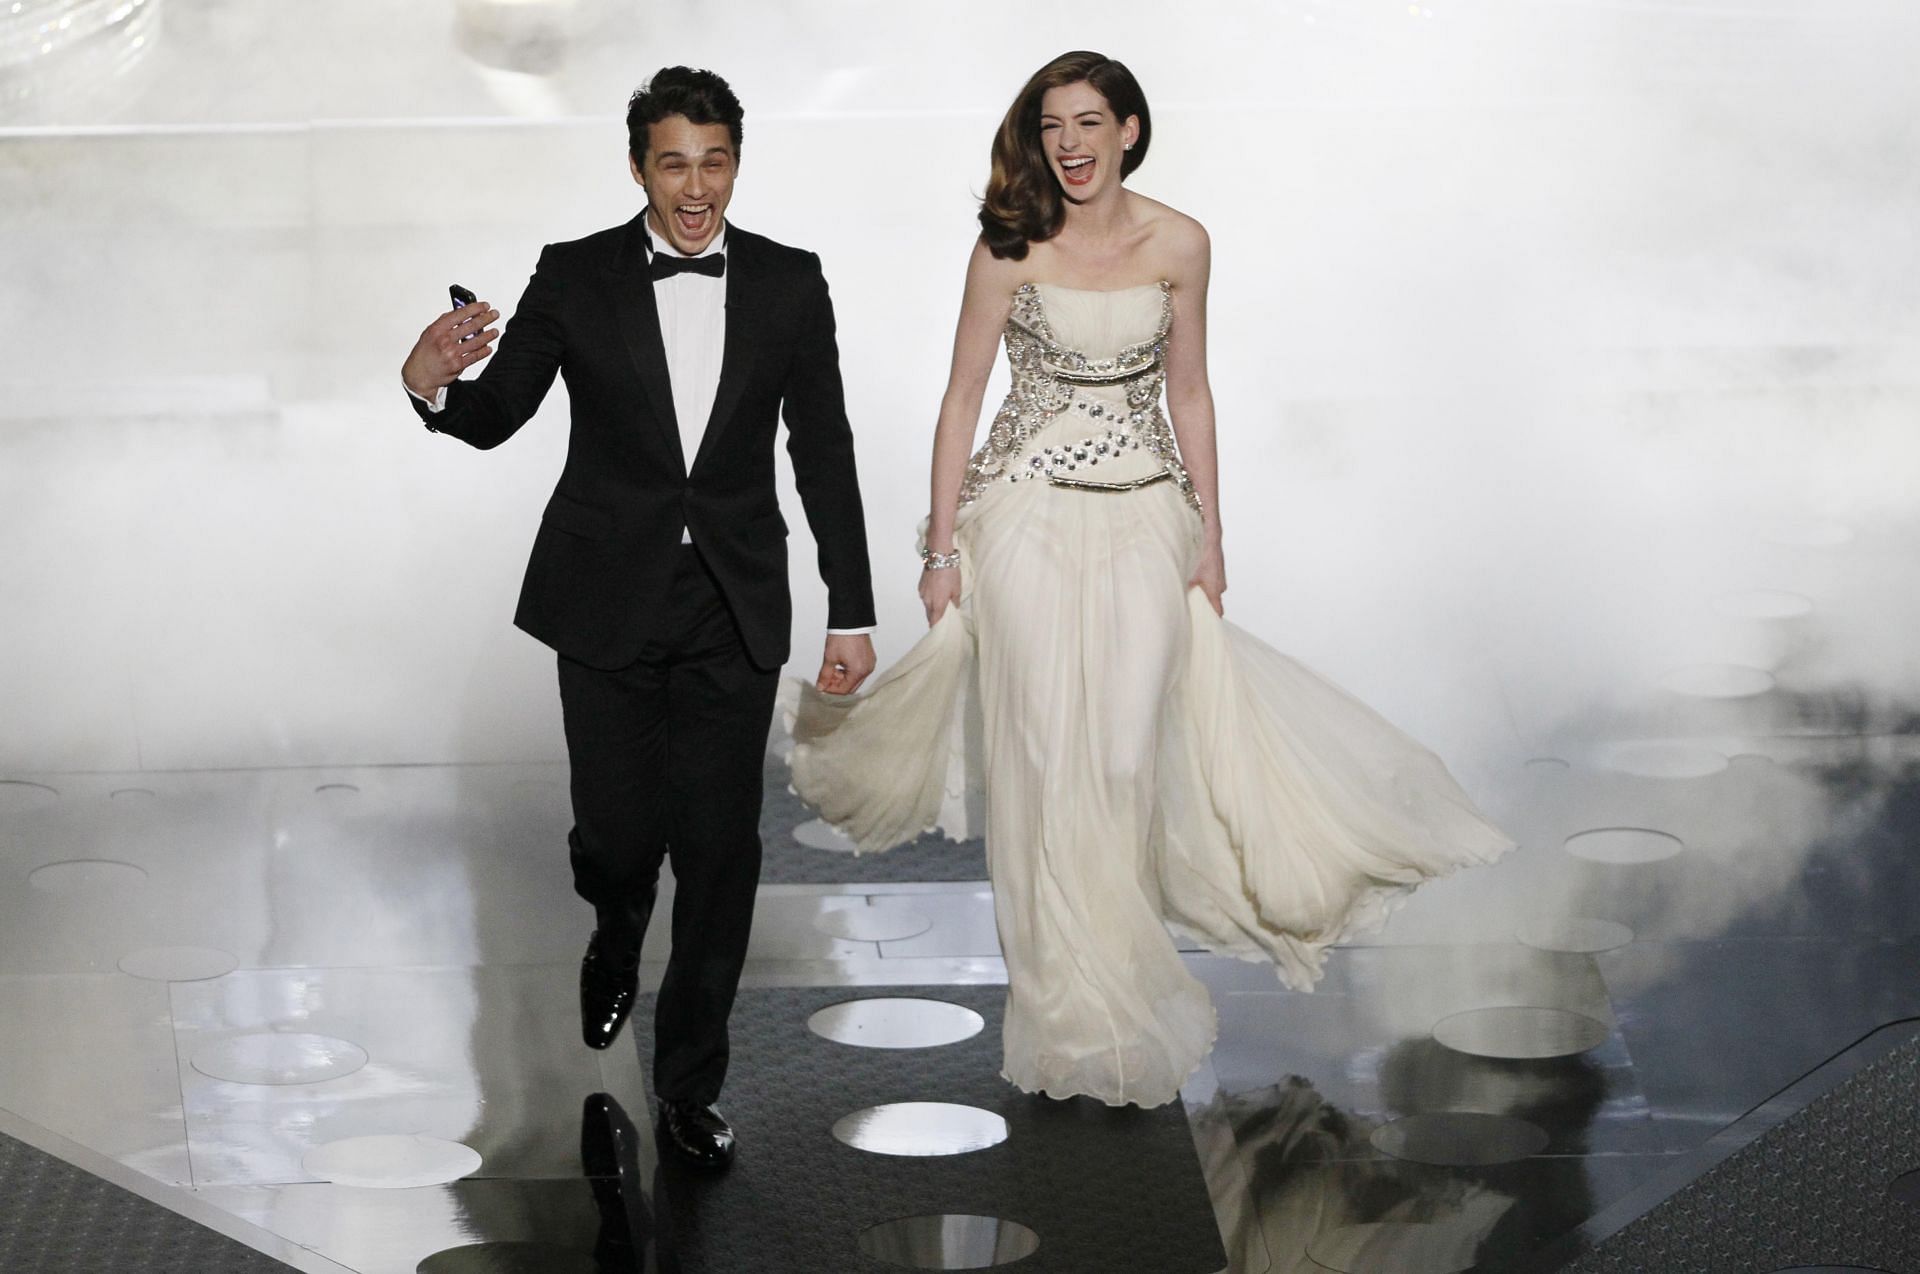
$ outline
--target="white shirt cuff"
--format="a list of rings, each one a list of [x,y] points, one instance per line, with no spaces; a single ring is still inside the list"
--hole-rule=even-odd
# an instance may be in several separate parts
[[[855,628],[827,628],[828,635],[870,635],[876,631],[878,625]]]
[[[446,385],[438,388],[433,398],[429,399],[413,391],[410,386],[406,386],[403,379],[403,386],[410,396],[426,405],[429,412],[437,414],[444,410],[447,393]]]

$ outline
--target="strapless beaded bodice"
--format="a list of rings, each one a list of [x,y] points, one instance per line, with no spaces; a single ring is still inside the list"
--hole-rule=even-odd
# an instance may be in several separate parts
[[[1166,347],[1172,320],[1171,284],[1165,282],[1116,291],[1087,291],[1025,282],[1014,293],[1004,338],[1013,384],[962,480],[960,503],[972,502],[994,483],[1050,478],[1122,491],[1161,478],[1174,479],[1194,509],[1200,503],[1178,456],[1173,433],[1162,406]]]

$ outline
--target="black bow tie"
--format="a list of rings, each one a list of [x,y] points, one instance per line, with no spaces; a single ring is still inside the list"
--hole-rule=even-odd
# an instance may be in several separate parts
[[[656,249],[652,254],[649,270],[650,279],[657,281],[683,273],[694,273],[714,278],[722,278],[725,268],[725,253],[720,252],[698,257],[686,257],[671,255]]]

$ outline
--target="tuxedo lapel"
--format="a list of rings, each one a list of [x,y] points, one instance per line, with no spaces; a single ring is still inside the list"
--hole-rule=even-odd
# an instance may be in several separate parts
[[[613,271],[614,302],[620,332],[644,388],[653,419],[669,451],[678,458],[683,474],[687,471],[687,459],[683,453],[653,287],[646,265],[644,212],[629,222]]]
[[[702,459],[716,452],[717,442],[735,413],[761,342],[760,320],[763,316],[759,302],[760,262],[752,241],[729,224],[726,249],[725,304],[725,335],[722,362],[713,406],[692,465],[698,467]]]

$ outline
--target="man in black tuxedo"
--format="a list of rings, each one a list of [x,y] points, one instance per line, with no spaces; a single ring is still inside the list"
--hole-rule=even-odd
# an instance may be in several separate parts
[[[759,870],[763,760],[779,671],[788,656],[791,615],[784,522],[775,492],[773,446],[783,412],[794,473],[829,595],[828,634],[817,686],[849,694],[873,671],[873,606],[863,516],[837,358],[833,312],[818,257],[730,226],[724,220],[740,156],[742,109],[725,81],[709,71],[664,68],[628,104],[629,166],[648,207],[628,224],[546,248],[492,359],[472,381],[458,376],[493,352],[498,312],[481,302],[443,314],[425,329],[403,366],[403,381],[426,427],[484,449],[503,443],[535,412],[557,373],[567,380],[572,419],[568,457],[534,543],[514,622],[557,652],[575,825],[568,838],[576,889],[598,913],[581,972],[583,1034],[596,1049],[610,1045],[635,1002],[638,956],[663,858],[670,857],[676,883],[671,954],[657,1001],[654,1078],[664,1142],[695,1163],[720,1168],[732,1160],[734,1135],[714,1106],[728,1061],[727,1023],[747,945]]]

